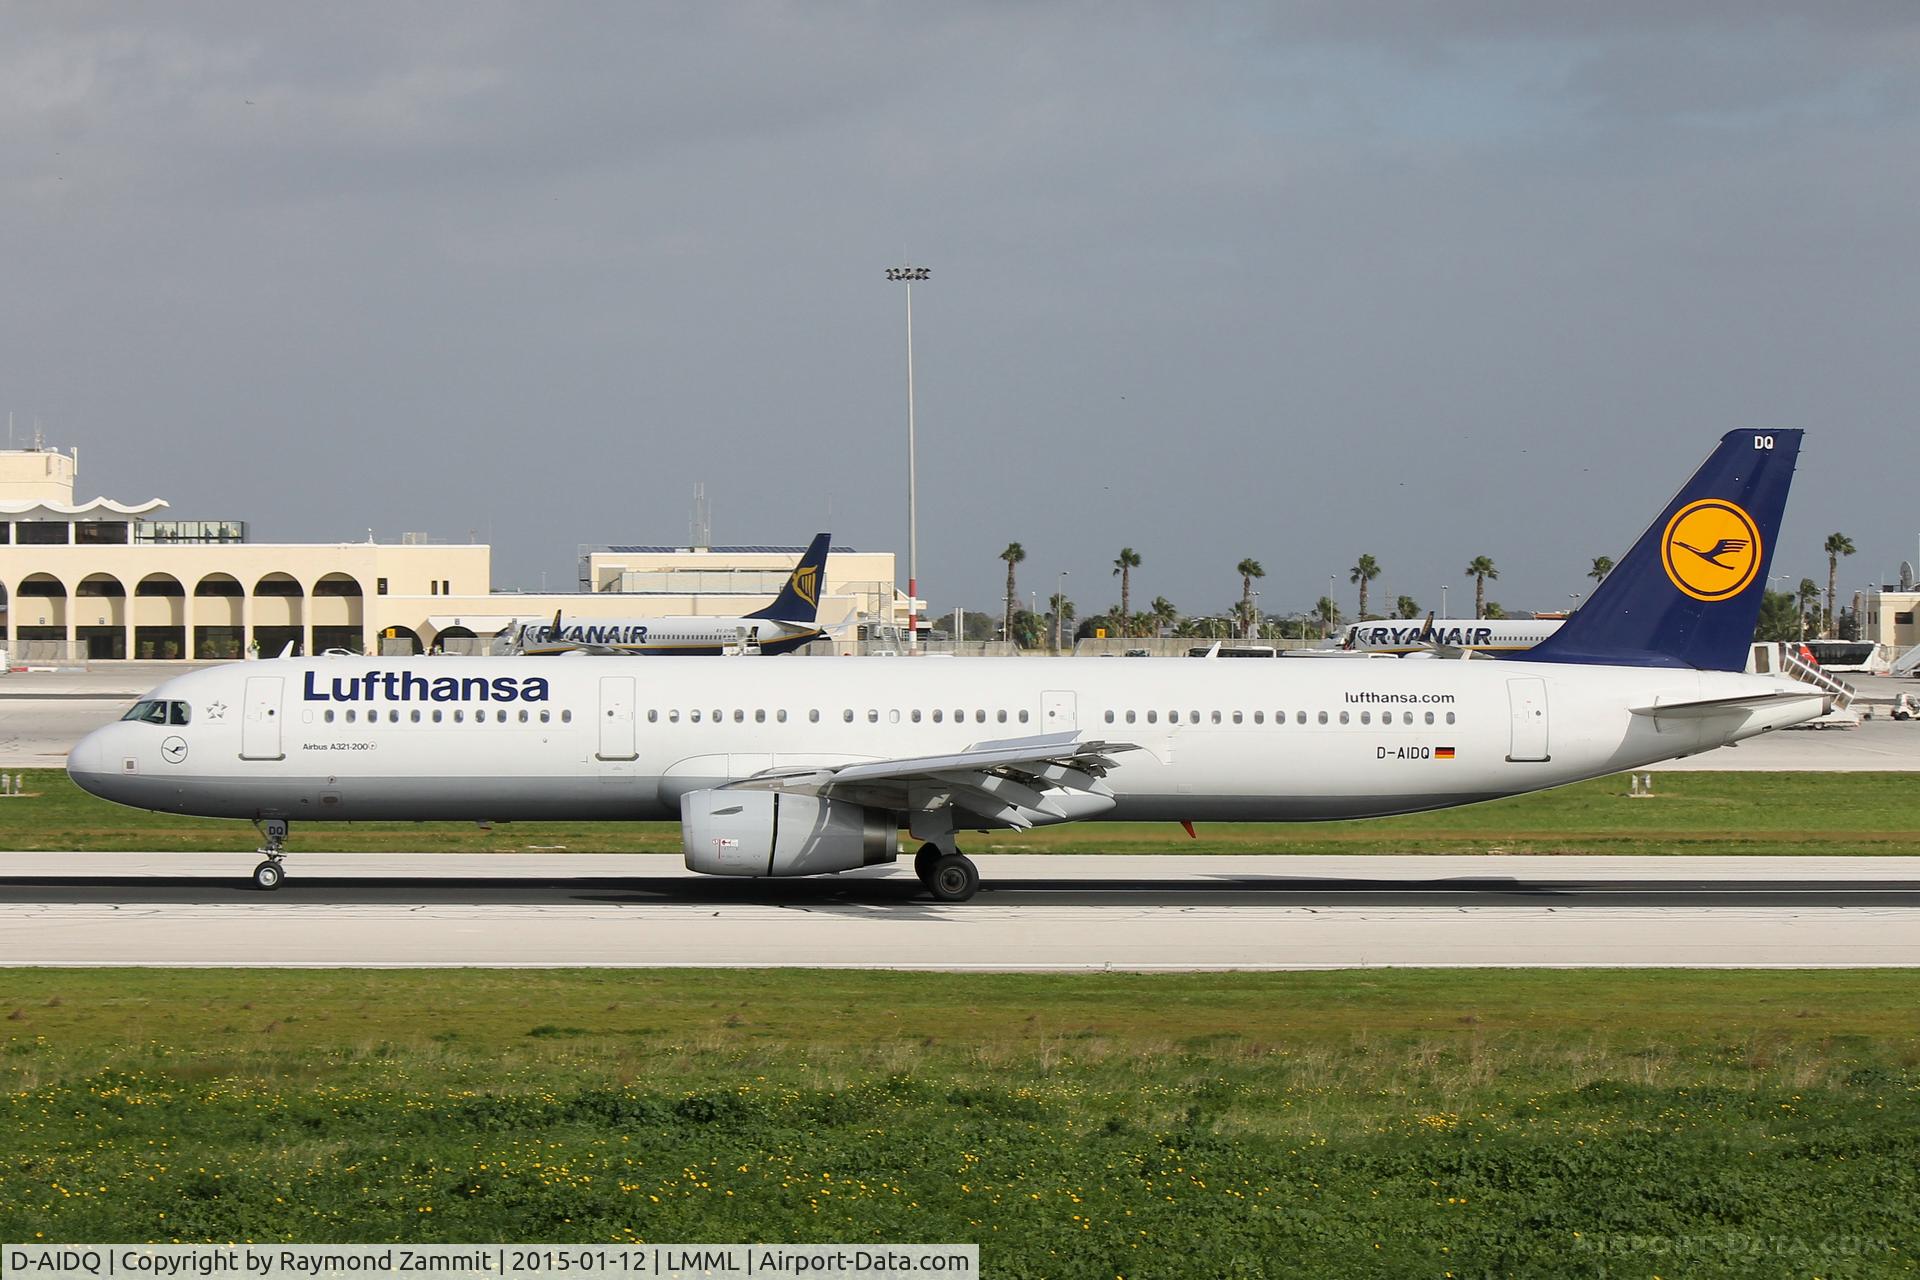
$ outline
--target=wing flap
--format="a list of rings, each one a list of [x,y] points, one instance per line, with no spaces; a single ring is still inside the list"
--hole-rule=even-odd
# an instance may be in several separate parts
[[[1070,732],[979,743],[960,752],[814,768],[774,769],[725,784],[728,789],[771,790],[824,796],[869,806],[914,811],[952,807],[987,823],[1019,828],[1092,816],[1113,807],[1115,797],[1101,778],[1117,765],[1117,754],[1138,748],[1134,743],[1083,740],[1078,733]]]

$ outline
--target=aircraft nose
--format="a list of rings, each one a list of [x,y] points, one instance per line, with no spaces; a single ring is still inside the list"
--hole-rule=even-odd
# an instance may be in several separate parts
[[[78,742],[69,753],[67,768],[70,777],[84,790],[103,798],[112,798],[108,789],[117,774],[117,762],[114,758],[111,739],[118,726],[104,726],[89,733]]]

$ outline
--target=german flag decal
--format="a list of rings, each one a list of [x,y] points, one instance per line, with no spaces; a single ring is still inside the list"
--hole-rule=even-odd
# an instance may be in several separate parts
[[[1434,757],[1438,760],[1451,760],[1455,758],[1455,748],[1451,746],[1443,746],[1434,748]]]

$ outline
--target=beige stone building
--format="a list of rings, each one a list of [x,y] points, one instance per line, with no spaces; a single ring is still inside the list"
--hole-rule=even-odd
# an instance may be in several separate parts
[[[308,544],[251,542],[244,521],[177,521],[157,517],[169,504],[157,498],[130,505],[102,498],[75,504],[76,458],[55,449],[0,450],[0,645],[11,662],[212,659],[326,651],[476,651],[523,621],[564,615],[588,620],[744,613],[770,604],[803,547],[615,548],[582,554],[581,592],[523,594],[492,591],[490,546],[409,541]],[[819,609],[822,625],[845,630],[867,620],[904,626],[905,597],[893,587],[894,556],[835,549],[829,557]]]

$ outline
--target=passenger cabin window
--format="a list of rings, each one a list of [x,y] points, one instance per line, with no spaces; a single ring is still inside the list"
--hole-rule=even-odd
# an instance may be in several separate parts
[[[570,723],[572,719],[572,714],[570,710],[563,710],[561,714],[561,719],[562,723]]]

